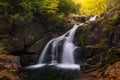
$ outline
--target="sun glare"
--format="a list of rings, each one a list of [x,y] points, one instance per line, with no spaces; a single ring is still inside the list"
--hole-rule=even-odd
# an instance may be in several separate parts
[[[80,14],[91,15],[100,14],[106,11],[106,0],[73,0],[77,6],[79,3],[80,7],[80,11],[79,9]]]

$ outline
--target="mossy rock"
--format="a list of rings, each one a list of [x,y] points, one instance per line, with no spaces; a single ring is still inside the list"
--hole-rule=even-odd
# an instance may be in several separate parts
[[[76,43],[80,46],[85,46],[86,45],[85,38],[85,33],[87,29],[87,26],[81,26],[77,29],[75,37],[76,41]]]

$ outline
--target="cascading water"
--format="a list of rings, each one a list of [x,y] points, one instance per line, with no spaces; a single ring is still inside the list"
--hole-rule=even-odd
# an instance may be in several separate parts
[[[51,39],[47,44],[43,50],[39,59],[38,64],[26,67],[32,69],[42,67],[46,65],[54,65],[55,67],[69,69],[79,69],[80,71],[80,66],[76,64],[75,65],[74,56],[74,50],[77,48],[74,43],[74,36],[76,31],[78,27],[84,25],[84,23],[79,24],[81,25],[74,25],[72,29],[71,29],[61,36],[57,38]],[[48,63],[46,63],[45,58],[46,60],[46,56],[50,53],[51,53],[50,56],[51,54],[50,58],[52,60]],[[61,54],[61,58],[59,63],[58,61],[58,55]]]

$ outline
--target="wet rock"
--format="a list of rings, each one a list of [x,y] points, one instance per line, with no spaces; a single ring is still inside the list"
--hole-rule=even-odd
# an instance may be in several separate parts
[[[80,23],[84,23],[85,21],[89,19],[89,17],[84,15],[71,14],[70,16],[74,22]]]
[[[20,57],[21,59],[21,61],[20,62],[22,67],[24,67],[35,64],[38,62],[39,54],[25,54]]]
[[[42,51],[44,47],[50,39],[49,38],[47,35],[46,37],[44,37],[37,41],[31,46],[27,48],[27,52],[30,53],[37,53]]]
[[[20,58],[18,56],[14,56],[2,54],[0,54],[0,80],[21,80],[18,74],[18,71],[21,66],[20,65]]]
[[[81,63],[82,61],[82,63],[87,61],[87,59],[91,58],[96,55],[96,54],[99,50],[100,49],[95,46],[86,46],[84,47],[80,47],[75,50],[75,56],[74,54],[76,63]],[[96,61],[95,60],[95,62],[96,62]]]
[[[3,15],[1,16],[0,14],[0,35],[2,35],[9,34],[12,30],[13,26],[12,28],[12,20],[11,22],[10,17]]]

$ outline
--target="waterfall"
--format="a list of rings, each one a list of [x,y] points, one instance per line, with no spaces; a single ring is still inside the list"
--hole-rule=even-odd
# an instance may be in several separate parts
[[[74,43],[74,36],[76,31],[78,27],[84,25],[84,23],[79,24],[81,25],[74,25],[72,29],[71,29],[61,36],[56,38],[51,39],[46,45],[42,52],[40,57],[38,61],[38,64],[26,67],[28,68],[32,68],[31,69],[45,66],[46,65],[53,65],[59,68],[70,69],[80,69],[80,66],[76,64],[75,65],[74,52],[76,48],[77,48]],[[52,56],[50,56],[51,58],[49,59],[51,59],[49,63],[47,63],[45,59],[46,59],[46,57],[48,54]],[[60,62],[58,62],[58,57],[60,53],[61,54],[61,58],[60,60],[59,58]]]
[[[88,20],[91,21],[95,21],[97,17],[98,19],[99,15],[96,15],[92,17]]]

